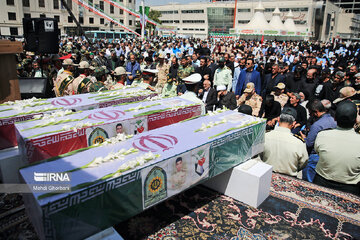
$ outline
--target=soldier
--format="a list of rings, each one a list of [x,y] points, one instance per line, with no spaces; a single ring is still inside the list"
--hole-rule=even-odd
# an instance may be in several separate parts
[[[71,84],[69,84],[69,91],[73,92],[71,93],[73,94],[77,94],[86,93],[90,92],[90,88],[91,84],[93,84],[89,76],[89,68],[90,66],[88,62],[86,61],[82,61],[81,63],[80,61],[79,67],[78,67],[80,75],[78,77],[73,80]]]
[[[177,85],[175,80],[174,82],[174,79],[169,77],[167,81],[162,89],[161,97],[173,97],[177,96]]]
[[[186,91],[183,95],[179,96],[182,98],[189,100],[193,102],[198,103],[202,106],[201,107],[202,114],[205,114],[205,105],[202,100],[197,97],[196,93],[198,90],[198,84],[201,80],[201,75],[197,73],[195,73],[181,80],[185,81],[184,82],[187,90]]]
[[[189,76],[195,72],[195,68],[194,70],[193,66],[189,65],[186,57],[184,55],[181,60],[181,65],[179,66],[177,74],[178,80],[179,81]]]
[[[148,89],[152,91],[155,91],[155,88],[151,86],[152,84],[152,82],[156,76],[156,75],[158,72],[158,70],[154,69],[144,69],[143,73],[142,71],[142,76],[140,80],[140,84],[139,82],[136,86],[146,89]],[[134,84],[130,85],[133,86],[133,85]]]
[[[96,78],[97,81],[90,85],[89,90],[91,92],[95,92],[104,91],[108,90],[108,89],[105,84],[105,82],[107,79],[107,74],[110,72],[105,68],[107,67],[99,67],[94,70],[94,74]]]
[[[124,67],[117,67],[114,71],[114,76],[116,83],[108,89],[111,89],[109,90],[120,89],[124,87],[126,83],[127,73]]]
[[[54,83],[54,90],[57,97],[67,95],[72,95],[72,93],[68,88],[68,87],[72,82],[74,79],[73,75],[74,67],[78,65],[76,63],[75,65],[71,59],[65,59],[63,62],[63,66],[64,70],[56,79]]]
[[[250,82],[248,84],[247,82],[246,88],[244,91],[244,92],[239,99],[237,103],[240,106],[244,104],[249,105],[251,108],[252,106],[252,115],[254,116],[258,116],[261,106],[262,102],[262,98],[255,92],[255,87],[254,83]]]
[[[160,54],[158,58],[159,58],[159,62],[156,68],[158,70],[157,83],[155,87],[160,93],[167,82],[169,71],[170,66],[164,62],[165,58],[164,54]]]
[[[227,88],[228,93],[231,90],[232,86],[232,73],[230,69],[225,64],[225,60],[222,56],[219,61],[219,68],[215,71],[213,84],[216,86],[225,85]]]
[[[287,94],[284,93],[284,90],[286,86],[284,83],[278,83],[275,87],[275,91],[273,91],[269,94],[274,95],[274,100],[280,103],[282,108],[283,108],[286,103],[287,103],[289,98]]]

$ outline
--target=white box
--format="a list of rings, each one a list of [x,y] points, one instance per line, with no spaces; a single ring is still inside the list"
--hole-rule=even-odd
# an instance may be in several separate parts
[[[258,207],[269,195],[270,188],[271,182],[272,170],[272,166],[255,160],[250,160],[246,162],[223,173],[218,175],[207,181],[203,183],[203,185],[249,205],[253,207]]]
[[[25,165],[22,160],[18,147],[15,147],[11,148],[0,150],[0,181],[3,183],[20,183],[19,172],[19,168],[24,166]]]
[[[91,237],[86,238],[85,240],[125,240],[115,231],[116,230],[112,227],[109,228],[104,230],[103,231],[91,236]]]

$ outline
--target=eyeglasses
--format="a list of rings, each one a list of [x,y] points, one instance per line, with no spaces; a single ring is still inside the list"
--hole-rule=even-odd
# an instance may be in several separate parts
[[[251,63],[246,63],[246,65],[251,65]]]

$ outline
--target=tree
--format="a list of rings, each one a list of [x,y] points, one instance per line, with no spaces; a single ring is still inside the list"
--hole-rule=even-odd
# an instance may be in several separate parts
[[[150,9],[148,16],[148,19],[150,19],[158,23],[159,24],[161,24],[161,20],[159,19],[161,16],[162,15],[161,12],[156,10]],[[147,28],[148,32],[151,32],[154,28],[155,30],[156,26],[152,24],[148,23],[146,25],[146,30]],[[137,27],[140,27],[140,24],[137,24]]]

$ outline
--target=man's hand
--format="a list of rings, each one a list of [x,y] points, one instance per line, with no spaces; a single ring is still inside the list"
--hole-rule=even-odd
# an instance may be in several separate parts
[[[240,97],[240,95],[236,95],[236,96],[237,101]]]
[[[300,123],[296,123],[294,126],[294,128],[300,127],[301,126]]]
[[[133,80],[133,76],[131,75],[128,76],[129,80]]]
[[[203,89],[199,89],[198,93],[201,94],[203,93]]]
[[[299,131],[300,136],[304,139],[306,138],[306,136],[303,132],[302,134],[302,131]]]

